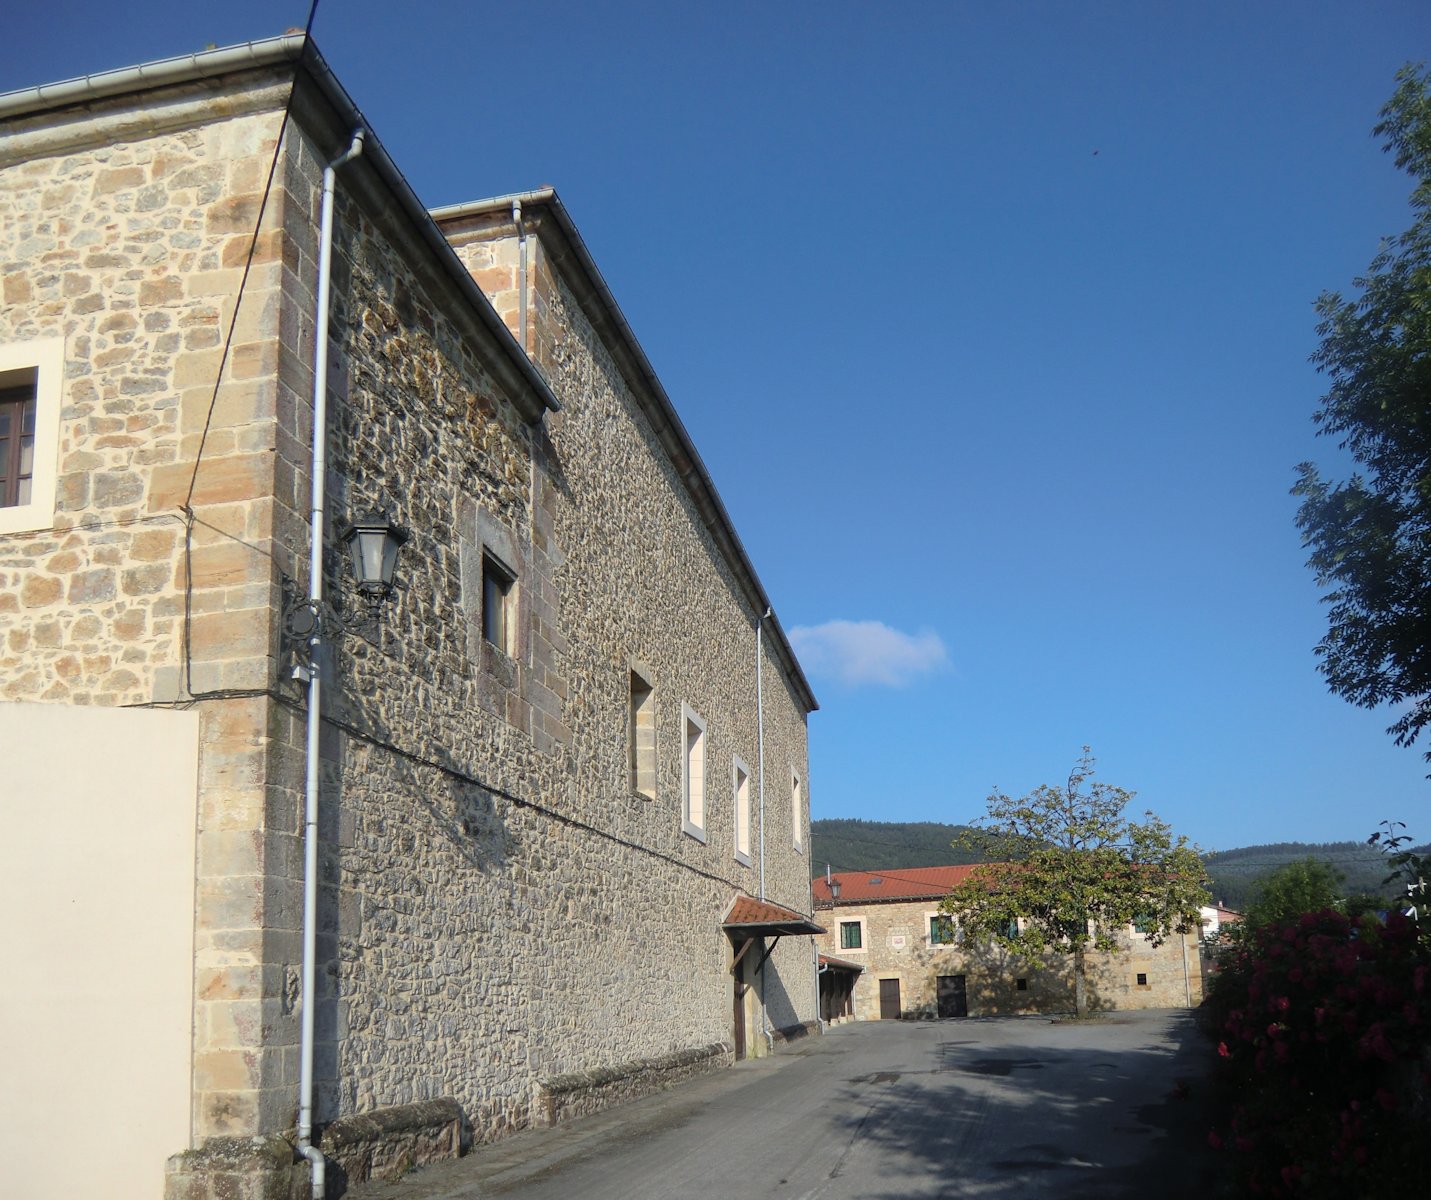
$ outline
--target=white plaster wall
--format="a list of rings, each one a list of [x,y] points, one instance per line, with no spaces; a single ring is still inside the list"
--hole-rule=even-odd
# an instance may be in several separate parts
[[[0,992],[0,1155],[5,1163],[4,1194],[31,1200],[102,1194],[115,1200],[155,1200],[162,1195],[165,1159],[189,1143],[195,810],[199,719],[197,713],[0,703],[0,746],[4,746],[4,772],[0,779],[0,913],[0,948],[8,977]]]

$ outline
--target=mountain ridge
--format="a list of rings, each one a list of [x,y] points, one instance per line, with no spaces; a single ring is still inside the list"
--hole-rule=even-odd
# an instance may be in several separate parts
[[[954,849],[952,842],[966,826],[935,822],[886,822],[852,818],[830,818],[811,821],[811,876],[823,874],[828,863],[832,871],[896,870],[900,868],[956,865],[978,861],[977,856]],[[1345,895],[1362,893],[1390,897],[1395,891],[1384,884],[1390,868],[1385,855],[1374,846],[1356,841],[1313,843],[1285,841],[1203,853],[1215,900],[1235,910],[1245,908],[1255,894],[1258,882],[1276,868],[1311,857],[1328,863],[1345,877],[1342,885]]]

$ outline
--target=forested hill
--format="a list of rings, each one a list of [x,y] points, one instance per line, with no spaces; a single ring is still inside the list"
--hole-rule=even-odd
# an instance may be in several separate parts
[[[899,823],[852,819],[824,819],[811,822],[812,854],[812,875],[824,874],[827,862],[835,872],[950,865],[977,861],[976,856],[958,852],[951,845],[965,827],[934,822]]]
[[[1234,909],[1244,909],[1255,893],[1257,881],[1284,864],[1312,858],[1327,863],[1344,877],[1342,888],[1343,894],[1390,895],[1383,883],[1390,870],[1386,857],[1375,847],[1362,842],[1313,843],[1286,842],[1213,852],[1206,855],[1205,861],[1216,899]]]
[[[951,846],[964,827],[933,822],[902,823],[847,819],[812,820],[811,875],[822,875],[828,862],[834,871],[856,871],[956,864],[977,860]],[[1376,848],[1361,842],[1316,843],[1286,842],[1213,852],[1205,857],[1215,899],[1239,911],[1251,900],[1258,880],[1282,865],[1312,857],[1326,862],[1344,876],[1344,893],[1388,894],[1382,883],[1388,873],[1386,859]]]

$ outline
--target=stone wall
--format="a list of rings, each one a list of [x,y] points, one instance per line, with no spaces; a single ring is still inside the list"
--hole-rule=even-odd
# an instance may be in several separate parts
[[[279,485],[276,449],[285,433],[277,421],[283,207],[277,196],[265,211],[241,308],[236,299],[286,98],[287,80],[262,75],[203,88],[170,88],[150,107],[122,97],[72,112],[9,121],[0,137],[0,255],[5,281],[0,343],[12,352],[45,337],[64,342],[54,509],[31,527],[0,536],[0,698],[75,705],[194,704],[201,717],[195,916],[194,1127],[197,1135],[246,1135],[291,1122],[293,1095],[273,1049],[293,1036],[294,1018],[286,987],[297,947],[274,947],[266,928],[293,868],[292,842],[271,836],[266,807],[271,715],[267,692],[276,670],[281,547],[273,545],[273,494]],[[221,346],[231,324],[236,335],[221,377]]]
[[[320,1114],[333,1115],[453,1094],[481,1140],[546,1119],[541,1079],[639,1067],[730,1039],[730,947],[718,924],[734,892],[758,890],[757,868],[735,861],[731,755],[756,764],[754,616],[606,346],[533,237],[532,268],[547,279],[533,340],[554,349],[542,366],[564,410],[537,423],[525,417],[443,315],[452,302],[409,266],[392,231],[353,202],[342,207],[335,329],[341,367],[333,464],[347,508],[385,501],[413,537],[404,550],[408,587],[389,604],[378,637],[347,640],[338,661],[334,784],[342,799],[334,856],[337,957],[328,1017],[336,1059]],[[804,713],[776,661],[767,654],[766,760],[771,779],[807,778]],[[770,783],[767,875],[772,900],[808,909],[804,858],[792,849],[789,784]],[[766,967],[774,1020],[794,1025],[815,1015],[809,940],[787,938]],[[707,840],[680,831],[682,702],[707,721]],[[627,740],[630,668],[638,662],[655,690],[656,774],[654,799],[632,791]],[[518,576],[516,652],[506,655],[482,638],[482,553],[493,552]]]
[[[334,282],[328,556],[330,654],[323,739],[316,1079],[319,1123],[452,1097],[480,1139],[544,1120],[553,1078],[602,1078],[582,1105],[618,1096],[731,1036],[730,944],[718,926],[735,892],[758,890],[758,867],[735,859],[731,758],[757,768],[754,609],[593,313],[583,282],[559,272],[534,240],[531,345],[565,411],[543,419],[539,397],[515,383],[503,348],[365,158],[340,171]],[[293,1129],[297,1088],[305,698],[282,617],[307,573],[314,288],[320,175],[348,135],[308,81],[284,136],[241,307],[235,301],[288,93],[286,73],[255,71],[9,123],[0,146],[1,347],[63,338],[55,510],[43,527],[0,535],[0,698],[66,704],[179,704],[200,712],[194,990],[193,1151],[170,1164],[170,1195],[285,1192],[292,1172],[272,1134]],[[793,846],[789,778],[801,778],[800,841],[809,845],[805,708],[766,644],[767,892],[778,903],[808,911],[806,857]],[[409,531],[398,590],[376,622],[359,618],[336,540],[344,516],[383,507]],[[808,1023],[815,1009],[810,940],[785,938],[766,965],[766,1004],[777,1029]],[[632,791],[627,746],[630,670],[638,662],[655,690],[655,796]],[[707,722],[706,840],[681,831],[682,703]],[[482,556],[495,555],[516,575],[513,644],[503,652],[483,638]],[[232,321],[236,336],[221,375],[220,347]]]
[[[1071,957],[1053,954],[1039,956],[1021,955],[994,945],[932,944],[929,937],[929,915],[938,912],[939,898],[906,902],[873,904],[843,904],[819,909],[815,919],[830,931],[818,938],[821,951],[865,966],[854,989],[856,1019],[880,1019],[880,979],[899,980],[902,1017],[936,1017],[938,976],[965,976],[969,1016],[1072,1011],[1074,1004],[1074,981]],[[1119,953],[1089,952],[1087,967],[1090,1006],[1098,1010],[1197,1006],[1202,998],[1198,934],[1174,935],[1159,947],[1130,930],[1119,936]],[[840,948],[840,922],[864,921],[862,949]]]

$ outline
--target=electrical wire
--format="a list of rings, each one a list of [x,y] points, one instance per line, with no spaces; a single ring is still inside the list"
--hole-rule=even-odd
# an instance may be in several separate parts
[[[235,296],[233,310],[223,345],[185,499],[179,507],[185,518],[184,550],[184,614],[182,642],[185,690],[193,697],[216,698],[214,691],[195,693],[192,682],[193,530],[196,519],[192,502],[219,394],[234,338],[238,319],[257,250],[258,243],[291,118],[302,62],[301,57],[295,66],[247,252],[243,270]],[[312,1],[303,33],[305,48],[310,39],[319,0]]]

